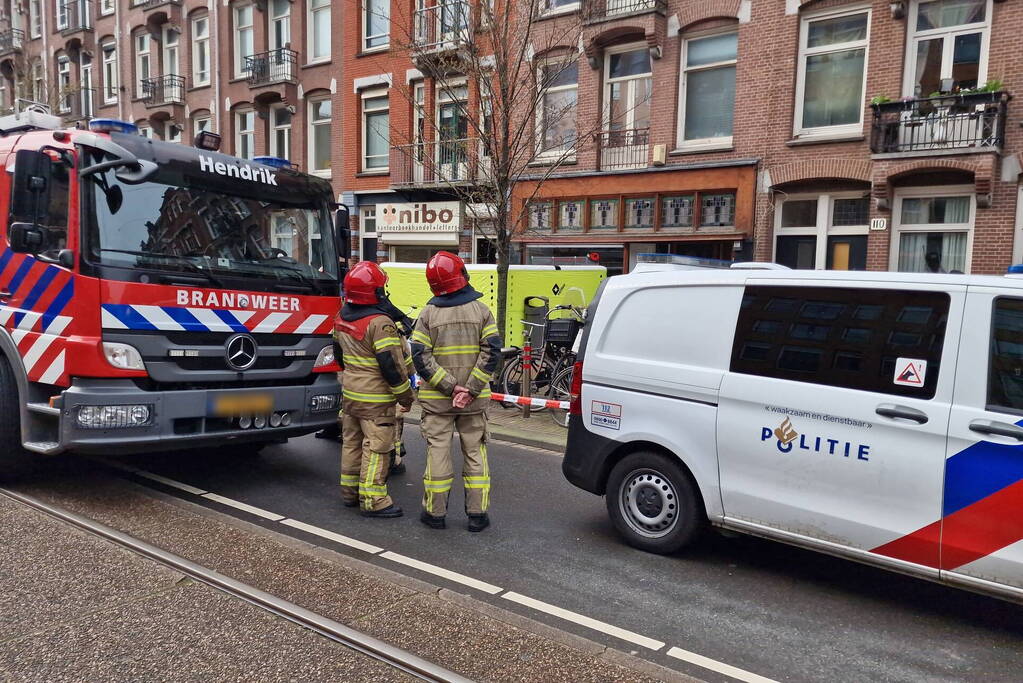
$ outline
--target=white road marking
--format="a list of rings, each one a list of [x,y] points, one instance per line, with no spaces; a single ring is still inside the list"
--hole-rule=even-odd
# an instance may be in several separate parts
[[[470,587],[492,595],[500,593],[503,589],[488,583],[456,572],[389,551],[379,556],[393,561]]]
[[[192,494],[202,496],[207,493],[204,490],[152,473],[141,470],[137,470],[131,469],[116,463],[107,463],[124,469],[140,476]]]
[[[224,497],[213,493],[203,493],[201,497],[241,510],[245,511],[272,521],[280,521],[285,519],[284,516],[261,509],[233,499]]]
[[[341,544],[373,554],[377,554],[383,552],[382,548],[345,536],[293,519],[281,519],[280,523],[287,526],[307,532],[335,542]]]
[[[748,683],[777,683],[773,680],[741,669],[677,647],[671,647],[666,654],[672,657],[730,677]]]

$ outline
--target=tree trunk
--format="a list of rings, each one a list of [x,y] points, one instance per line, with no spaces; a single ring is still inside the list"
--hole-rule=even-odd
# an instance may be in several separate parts
[[[499,240],[497,244],[497,312],[497,323],[500,333],[505,345],[514,345],[515,341],[507,339],[506,321],[508,306],[507,296],[508,292],[508,277],[510,262],[510,256],[509,252],[510,240]]]

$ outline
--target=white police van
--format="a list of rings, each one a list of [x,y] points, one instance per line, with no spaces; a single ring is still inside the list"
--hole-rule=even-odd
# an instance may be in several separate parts
[[[591,306],[574,383],[564,474],[576,486],[605,497],[612,523],[631,545],[654,552],[669,553],[689,543],[706,524],[774,539],[1001,596],[1023,599],[1023,280],[1012,277],[739,269],[654,271],[607,279]]]

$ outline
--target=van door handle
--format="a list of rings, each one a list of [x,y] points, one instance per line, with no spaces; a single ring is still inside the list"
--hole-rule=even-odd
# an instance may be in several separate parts
[[[969,423],[969,429],[980,434],[1001,436],[1014,439],[1018,441],[1023,441],[1023,428],[1014,424],[992,421],[977,420]]]
[[[892,404],[882,404],[877,407],[875,411],[878,415],[889,418],[896,419],[906,419],[920,424],[924,424],[928,422],[929,418],[924,412],[914,408]]]

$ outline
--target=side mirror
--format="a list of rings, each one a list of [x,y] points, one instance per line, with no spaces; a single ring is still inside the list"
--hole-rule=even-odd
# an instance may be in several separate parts
[[[346,206],[340,205],[335,214],[335,222],[334,226],[336,250],[339,258],[347,264],[351,256],[351,236],[349,212]]]
[[[47,249],[47,234],[44,228],[32,223],[12,223],[9,227],[9,239],[12,251],[16,253],[38,254]]]
[[[36,150],[21,149],[16,152],[11,209],[12,219],[38,223],[48,209],[49,205],[53,162],[47,153]]]

